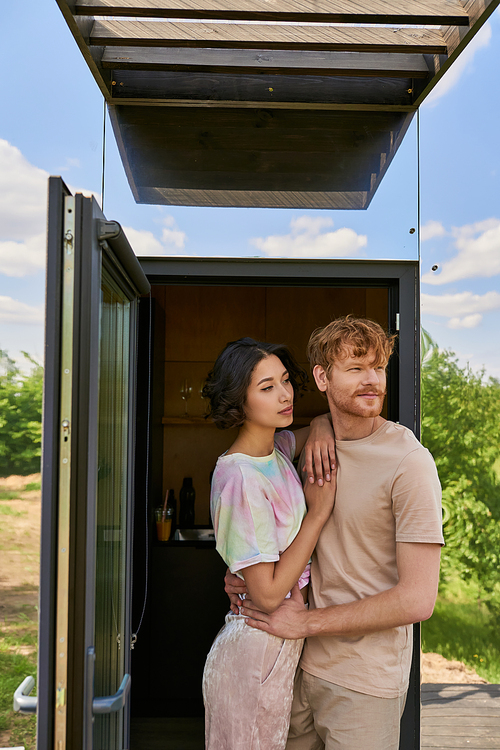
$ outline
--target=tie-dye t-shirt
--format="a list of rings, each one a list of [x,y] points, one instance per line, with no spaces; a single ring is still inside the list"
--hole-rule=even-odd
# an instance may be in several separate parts
[[[255,457],[239,453],[225,454],[218,459],[212,480],[211,499],[211,512],[216,538],[216,548],[232,572],[242,577],[239,571],[252,565],[263,562],[276,562],[297,535],[306,512],[306,506],[301,483],[292,462],[295,452],[295,435],[289,431],[283,431],[275,435],[275,448],[269,456]],[[299,582],[300,587],[307,585],[309,578],[309,564]]]

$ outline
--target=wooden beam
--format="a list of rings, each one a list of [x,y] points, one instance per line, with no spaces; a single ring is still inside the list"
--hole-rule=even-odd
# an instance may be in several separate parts
[[[385,54],[346,52],[328,52],[304,51],[299,53],[287,51],[217,50],[176,48],[107,47],[101,61],[103,67],[118,70],[130,69],[144,71],[170,71],[218,73],[248,73],[287,75],[382,77],[428,78],[430,72],[422,54]]]
[[[74,13],[83,15],[127,17],[195,19],[282,21],[303,22],[358,23],[428,25],[469,25],[468,17],[460,0],[435,0],[428,2],[417,0],[367,0],[355,3],[344,0],[205,0],[198,2],[191,0],[77,0]]]
[[[275,106],[281,103],[288,103],[291,108],[306,104],[315,108],[318,104],[359,107],[365,105],[387,109],[399,106],[412,109],[414,78],[374,78],[349,76],[275,75],[262,72],[252,74],[236,73],[213,73],[203,72],[126,70],[113,69],[112,89],[114,102],[149,99],[155,101],[191,100],[199,106],[203,106],[201,101],[209,101],[212,105],[218,102],[260,102],[266,106]]]
[[[200,189],[185,189],[150,187],[141,187],[136,189],[139,203],[158,205],[172,205],[206,207],[290,208],[301,209],[328,209],[357,210],[367,208],[368,191],[347,192],[295,191],[274,191],[258,190],[252,191]]]
[[[165,99],[136,98],[132,99],[124,97],[111,100],[110,106],[118,105],[139,107],[148,106],[161,108],[165,107],[190,108],[195,109],[201,107],[209,109],[217,108],[232,109],[241,108],[258,109],[263,106],[262,101],[251,101],[243,100],[239,101],[221,100]],[[383,112],[406,113],[414,113],[417,109],[415,105],[367,104],[341,104],[317,102],[277,102],[273,101],[265,104],[266,109],[277,110],[293,109],[299,111]]]
[[[106,46],[215,48],[224,49],[321,50],[328,51],[412,53],[446,54],[447,50],[442,34],[438,30],[373,28],[367,27],[344,27],[256,24],[224,24],[187,22],[115,21],[95,21],[89,41],[89,45]]]

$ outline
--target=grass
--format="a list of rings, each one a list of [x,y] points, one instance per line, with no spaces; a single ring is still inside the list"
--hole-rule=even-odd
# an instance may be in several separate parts
[[[24,489],[24,491],[37,491],[41,489],[41,482],[39,481],[37,482],[31,482],[26,485]]]
[[[0,493],[0,501],[3,500],[9,500],[18,499],[19,497],[19,492],[15,492],[11,491],[1,490]]]
[[[0,505],[0,515],[20,516],[27,515],[28,511],[16,511],[9,506],[7,505]]]
[[[496,619],[488,610],[485,605],[477,602],[475,588],[464,583],[454,582],[449,588],[445,596],[439,596],[432,618],[422,624],[422,647],[424,652],[436,652],[448,659],[463,661],[467,665],[475,669],[480,676],[492,683],[500,683],[500,633]]]
[[[35,750],[36,744],[36,716],[13,713],[13,693],[27,675],[36,676],[37,668],[36,658],[37,636],[37,623],[21,613],[17,622],[5,622],[0,632],[0,731],[10,730],[10,746],[23,746],[28,750]],[[18,653],[22,650],[29,653]]]

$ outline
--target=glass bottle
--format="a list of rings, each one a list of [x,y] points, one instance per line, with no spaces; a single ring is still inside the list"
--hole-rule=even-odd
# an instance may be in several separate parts
[[[179,500],[180,504],[179,513],[179,528],[192,528],[194,525],[194,514],[195,492],[193,486],[191,477],[185,477],[180,491]]]
[[[175,531],[177,527],[177,501],[175,497],[174,490],[172,489],[167,490],[166,503],[166,507],[172,509],[172,536]]]

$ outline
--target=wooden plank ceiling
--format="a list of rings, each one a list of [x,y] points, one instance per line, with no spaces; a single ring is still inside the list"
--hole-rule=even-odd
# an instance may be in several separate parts
[[[132,192],[138,203],[215,206],[366,209],[398,148],[418,107],[500,2],[498,0],[76,0],[56,0],[108,104],[115,135]]]

